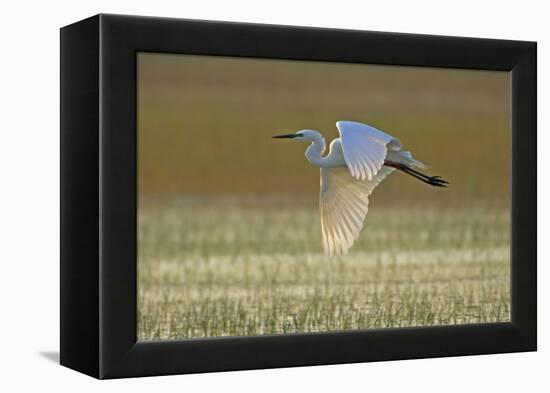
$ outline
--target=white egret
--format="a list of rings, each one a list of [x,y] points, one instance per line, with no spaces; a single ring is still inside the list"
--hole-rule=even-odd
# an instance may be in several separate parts
[[[320,168],[320,195],[319,206],[324,252],[330,256],[346,254],[362,230],[364,220],[368,211],[369,197],[376,186],[390,173],[397,169],[423,182],[436,187],[445,187],[449,183],[438,176],[428,176],[417,171],[413,168],[428,169],[426,165],[414,159],[409,151],[402,150],[403,146],[399,140],[371,126],[353,121],[338,121],[336,125],[341,137],[333,140],[330,145],[329,153],[323,157],[326,146],[325,139],[319,131],[304,129],[293,134],[277,135],[272,138],[291,138],[295,140],[310,142],[304,154],[310,163]]]

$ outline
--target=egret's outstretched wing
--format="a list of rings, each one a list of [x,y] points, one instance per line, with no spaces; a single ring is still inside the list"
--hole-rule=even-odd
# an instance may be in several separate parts
[[[377,185],[389,174],[395,169],[385,166],[370,180],[356,180],[345,167],[327,168],[320,168],[321,180],[320,201],[319,205],[321,222],[323,246],[326,254],[333,255],[346,254],[361,231],[368,210],[369,196]]]
[[[362,123],[350,121],[338,121],[336,125],[339,131],[344,158],[351,174],[357,179],[367,180],[371,180],[381,168],[383,164],[388,150],[398,151],[403,147],[398,140],[387,134],[373,127]]]

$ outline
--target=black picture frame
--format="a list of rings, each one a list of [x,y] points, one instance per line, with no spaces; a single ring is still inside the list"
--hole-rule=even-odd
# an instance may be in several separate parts
[[[536,349],[536,42],[530,42],[262,25],[101,14],[62,28],[61,37],[61,364],[97,378],[110,378],[405,359],[528,351]],[[136,53],[140,51],[377,64],[511,71],[512,182],[511,287],[511,322],[465,325],[247,337],[232,337],[178,341],[137,342],[136,326]]]

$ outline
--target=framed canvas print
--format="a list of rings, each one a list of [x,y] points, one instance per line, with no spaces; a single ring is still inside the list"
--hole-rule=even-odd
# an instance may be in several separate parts
[[[99,15],[61,28],[61,364],[97,378],[107,378],[512,352],[536,350],[536,43],[529,42],[291,27],[110,15]]]

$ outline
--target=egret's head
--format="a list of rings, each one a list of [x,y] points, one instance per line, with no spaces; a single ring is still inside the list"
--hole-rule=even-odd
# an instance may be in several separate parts
[[[287,138],[302,141],[314,141],[320,138],[322,138],[321,134],[318,132],[313,130],[309,130],[305,129],[292,134],[286,134],[273,136],[273,138]]]

